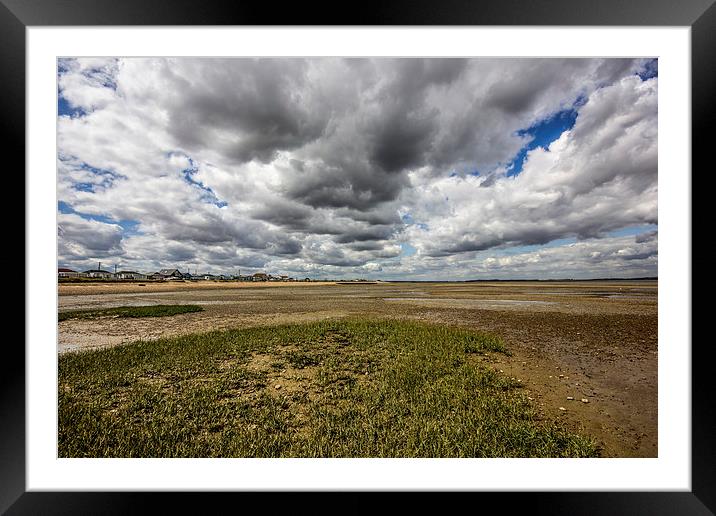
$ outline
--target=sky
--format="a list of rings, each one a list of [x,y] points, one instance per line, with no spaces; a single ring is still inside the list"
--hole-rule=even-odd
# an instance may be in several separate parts
[[[266,272],[296,277],[419,280],[614,278],[657,276],[657,112],[658,66],[656,59],[506,58],[259,58],[67,58],[58,60],[57,174],[58,266],[81,270],[96,268],[152,272],[164,268],[219,274]]]

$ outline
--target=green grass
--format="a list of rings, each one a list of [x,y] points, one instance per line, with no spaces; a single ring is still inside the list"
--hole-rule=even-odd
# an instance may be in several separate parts
[[[517,383],[488,366],[488,355],[506,351],[499,338],[466,330],[422,323],[357,319],[213,332],[132,344],[108,349],[64,354],[59,357],[59,457],[582,457],[598,455],[593,440],[569,432],[553,421],[541,420]]]
[[[153,305],[151,306],[132,306],[97,309],[65,311],[58,313],[58,321],[62,321],[70,319],[94,319],[102,317],[127,317],[131,318],[148,317],[157,317],[170,316],[179,314],[203,311],[203,307],[196,305]]]

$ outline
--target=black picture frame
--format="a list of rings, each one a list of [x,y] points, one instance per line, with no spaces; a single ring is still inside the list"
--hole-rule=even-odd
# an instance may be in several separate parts
[[[691,26],[692,62],[692,170],[710,171],[714,166],[707,160],[709,127],[714,119],[714,100],[716,93],[716,7],[713,0],[632,0],[628,2],[617,0],[494,0],[483,2],[465,0],[370,2],[324,6],[318,3],[293,2],[286,5],[258,1],[128,0],[0,0],[0,104],[2,108],[0,119],[6,149],[12,149],[19,169],[25,169],[25,30],[28,26],[139,25],[416,25],[681,26]],[[252,502],[257,493],[137,493],[25,492],[25,354],[22,348],[6,339],[7,347],[0,380],[0,511],[10,514],[125,514],[151,507],[153,502],[162,503],[163,511],[176,510],[182,513],[213,513],[223,507],[231,507],[240,496],[242,505]],[[501,511],[521,508],[532,514],[713,514],[716,509],[716,427],[708,341],[677,343],[692,348],[692,490],[688,492],[537,492],[469,493],[481,503],[496,501]],[[363,513],[375,506],[367,493],[345,493],[336,507],[324,493],[319,504],[307,503],[308,494],[291,493],[292,510],[314,511],[324,509]],[[425,506],[424,493],[411,493],[411,501]],[[272,494],[272,511],[287,498]],[[462,495],[449,498],[453,504],[466,503]]]

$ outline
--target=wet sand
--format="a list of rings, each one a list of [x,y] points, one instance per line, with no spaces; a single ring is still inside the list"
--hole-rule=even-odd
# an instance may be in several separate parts
[[[602,444],[604,457],[657,457],[657,281],[571,282],[409,283],[345,284],[321,283],[230,283],[222,282],[122,284],[63,284],[59,286],[59,310],[154,304],[199,304],[205,311],[163,318],[72,320],[59,322],[58,352],[118,345],[132,341],[220,329],[289,323],[364,315],[376,317],[416,319],[489,331],[502,336],[513,356],[496,355],[490,359],[492,367],[522,381],[526,393],[544,415],[562,419],[569,427],[592,435]]]

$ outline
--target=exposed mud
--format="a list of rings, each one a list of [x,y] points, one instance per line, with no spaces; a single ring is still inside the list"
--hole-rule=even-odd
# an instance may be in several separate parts
[[[59,310],[150,304],[200,304],[205,311],[168,317],[136,319],[67,320],[59,323],[58,352],[117,345],[131,341],[220,329],[290,323],[363,315],[367,316],[421,320],[480,329],[502,335],[513,356],[491,358],[493,367],[521,381],[528,395],[545,415],[562,419],[570,427],[592,435],[602,444],[604,457],[657,457],[657,334],[657,281],[615,281],[611,282],[516,282],[435,284],[431,283],[327,284],[305,283],[284,284],[195,283],[147,284],[144,288],[135,284],[59,285]],[[283,365],[281,387],[272,391],[298,395],[308,370],[294,371]],[[280,371],[254,357],[257,366],[266,371],[270,383]]]

